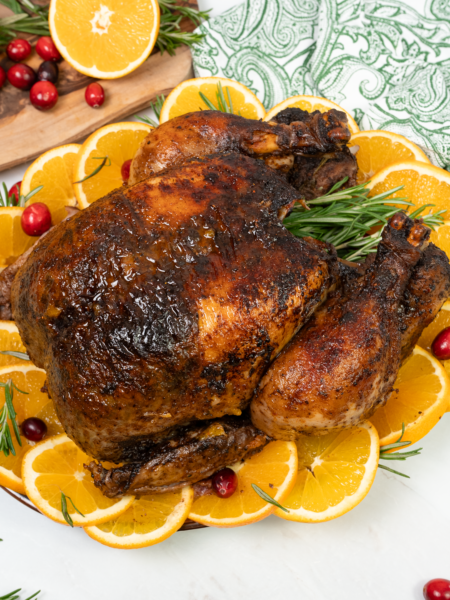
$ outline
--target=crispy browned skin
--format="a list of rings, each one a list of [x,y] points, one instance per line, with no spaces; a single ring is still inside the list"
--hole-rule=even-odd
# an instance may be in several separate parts
[[[418,221],[414,222],[402,213],[397,213],[385,228],[375,261],[368,269],[358,290],[353,286],[348,296],[344,288],[332,296],[313,316],[272,364],[264,377],[251,403],[251,414],[254,425],[269,435],[278,439],[295,439],[299,433],[324,433],[352,426],[371,416],[377,407],[384,403],[391,391],[400,365],[401,343],[399,307],[413,269],[421,257],[421,250],[429,235],[429,230]]]
[[[202,111],[186,114],[166,122],[151,132],[143,142],[132,163],[129,182],[132,185],[166,169],[181,165],[189,158],[200,157],[215,153],[239,152],[246,155],[268,159],[271,167],[286,170],[286,160],[281,160],[280,165],[273,161],[273,156],[279,160],[287,155],[288,167],[293,164],[293,154],[308,155],[335,151],[350,140],[350,134],[345,113],[334,109],[324,114],[317,112],[309,114],[301,121],[287,125],[247,119],[237,115],[213,111]]]
[[[108,470],[93,461],[88,467],[93,476],[95,484],[107,497],[117,497],[127,493],[140,494],[160,493],[179,489],[188,484],[192,484],[209,477],[219,470],[246,458],[261,450],[271,439],[253,426],[248,417],[227,417],[213,421],[198,422],[180,430],[163,442],[147,448],[139,456],[139,462]]]
[[[259,161],[237,154],[229,154],[197,160],[130,188],[117,190],[53,229],[39,244],[16,276],[12,291],[13,312],[20,334],[34,363],[48,372],[48,388],[67,434],[92,457],[117,462],[131,459],[135,448],[144,448],[146,441],[162,439],[175,427],[194,421],[238,413],[246,407],[266,367],[323,300],[336,279],[336,258],[320,244],[294,238],[279,222],[277,214],[296,199],[296,192],[285,179]]]

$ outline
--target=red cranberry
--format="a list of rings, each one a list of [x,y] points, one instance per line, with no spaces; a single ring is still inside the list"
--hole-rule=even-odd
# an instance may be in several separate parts
[[[37,77],[39,81],[49,81],[54,84],[57,82],[59,73],[58,65],[53,61],[43,61],[39,67]]]
[[[104,91],[102,86],[98,82],[93,82],[87,86],[85,93],[85,99],[88,105],[93,108],[98,108],[104,103],[105,97]]]
[[[424,585],[423,593],[425,600],[450,600],[450,581],[446,579],[433,579]]]
[[[22,432],[26,439],[36,442],[41,441],[47,432],[47,426],[45,422],[40,419],[35,417],[31,417],[22,422]]]
[[[49,60],[56,61],[60,60],[61,56],[52,39],[50,36],[42,36],[38,41],[36,45],[36,51],[40,57],[44,60]]]
[[[234,494],[237,488],[238,484],[238,478],[236,474],[232,469],[228,468],[224,468],[215,474],[212,479],[212,486],[215,492],[219,497],[223,498],[227,498]]]
[[[10,199],[13,195],[14,197],[14,205],[17,205],[20,197],[20,188],[22,181],[18,181],[20,182],[16,182],[9,190],[8,192],[8,196]]]
[[[30,100],[33,106],[39,110],[44,111],[49,110],[54,107],[58,99],[58,93],[54,84],[48,81],[39,81],[33,85],[30,91]]]
[[[130,176],[130,169],[132,161],[132,159],[128,159],[130,160],[125,161],[122,166],[121,169],[121,175],[124,182],[127,182]]]
[[[23,230],[28,236],[40,236],[51,228],[51,214],[47,206],[39,201],[25,208],[22,214],[21,223]]]
[[[36,75],[33,69],[29,66],[25,64],[18,64],[13,66],[9,69],[7,74],[8,80],[13,86],[19,89],[24,90],[28,90],[32,87],[36,80]]]
[[[450,359],[450,327],[447,327],[438,334],[434,340],[431,347],[432,352],[437,359],[442,360],[446,360]]]
[[[11,41],[7,46],[6,51],[8,56],[12,61],[19,62],[25,59],[30,55],[32,48],[30,44],[27,40],[18,38]]]
[[[2,88],[6,80],[6,74],[4,69],[0,66],[0,89]]]

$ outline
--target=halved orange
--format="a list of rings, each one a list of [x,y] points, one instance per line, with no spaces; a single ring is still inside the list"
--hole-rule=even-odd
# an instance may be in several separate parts
[[[372,178],[367,187],[371,191],[370,196],[386,192],[398,186],[404,186],[404,188],[393,194],[392,198],[401,197],[407,197],[417,208],[426,204],[433,204],[432,212],[436,212],[441,209],[448,212],[443,214],[443,218],[450,218],[450,172],[435,166],[417,161],[404,161],[389,166],[383,169]],[[409,212],[416,209],[410,206]]]
[[[158,0],[135,0],[131,3],[120,0],[51,0],[49,12],[49,24],[52,37],[60,53],[74,69],[89,76],[104,79],[112,79],[121,77],[131,72],[141,65],[150,54],[156,42],[159,31],[160,13]]]
[[[348,126],[352,134],[356,134],[360,131],[358,125],[349,112],[336,103],[325,98],[308,95],[297,95],[289,98],[278,104],[269,110],[264,118],[265,121],[271,121],[278,113],[287,108],[299,108],[305,111],[310,112],[317,110],[323,113],[333,109],[339,110],[347,114],[348,122]]]
[[[350,147],[357,145],[359,149],[356,153],[356,157],[358,165],[357,184],[363,183],[371,179],[371,177],[383,169],[397,162],[404,161],[415,160],[430,164],[430,161],[424,152],[415,144],[401,135],[382,130],[366,130],[353,135],[348,145]]]
[[[13,405],[17,415],[16,419],[20,428],[21,422],[30,417],[38,417],[46,423],[48,430],[48,435],[55,435],[63,431],[62,427],[56,415],[53,404],[46,393],[40,391],[46,380],[46,373],[29,362],[25,364],[8,365],[0,368],[0,381],[4,383],[11,379],[18,388],[27,394],[23,394],[13,390]],[[10,454],[6,456],[0,452],[0,484],[22,494],[26,494],[21,475],[21,470],[23,458],[27,451],[37,444],[27,440],[24,436],[21,436],[21,447],[18,443],[14,435],[11,423],[9,424],[16,455]],[[3,388],[0,388],[0,411],[5,401],[5,393]]]
[[[27,352],[23,344],[14,321],[0,321],[0,351],[11,351],[25,353]],[[0,367],[15,364],[30,364],[30,362],[13,356],[0,354]]]
[[[412,355],[401,367],[394,385],[394,389],[385,406],[378,409],[372,417],[371,421],[379,433],[381,446],[385,446],[396,442],[402,433],[402,424],[406,425],[403,440],[415,443],[426,435],[439,421],[448,408],[450,396],[450,381],[442,364],[428,352],[416,345]]]
[[[67,217],[66,206],[76,206],[77,202],[73,186],[73,179],[75,160],[81,145],[77,144],[69,144],[48,150],[31,164],[25,173],[21,186],[21,194],[25,196],[34,189],[42,185],[43,189],[37,193],[27,202],[27,206],[36,202],[41,202],[47,205],[52,215],[52,224],[55,225]]]
[[[62,434],[47,439],[39,443],[25,454],[22,466],[22,477],[27,496],[42,513],[58,523],[67,524],[61,509],[61,491],[73,502],[77,508],[84,516],[75,511],[71,502],[67,502],[67,508],[74,526],[87,526],[96,525],[116,518],[130,507],[134,499],[133,495],[127,495],[120,499],[110,499],[103,495],[101,491],[96,488],[90,474],[82,465],[90,463],[91,458],[81,451],[67,435]]]
[[[245,525],[261,520],[273,513],[275,507],[261,498],[252,487],[253,483],[278,502],[282,504],[294,485],[297,472],[297,450],[294,442],[275,441],[268,444],[261,452],[242,462],[231,466],[238,476],[238,487],[234,494],[226,499],[213,495],[203,496],[194,501],[189,518],[197,522],[216,527],[233,527]]]
[[[136,498],[128,509],[118,517],[105,523],[84,528],[85,532],[92,538],[103,544],[114,548],[131,549],[146,547],[162,542],[178,530],[186,520],[193,502],[193,489],[189,486],[185,486],[182,490],[160,494],[149,495]]]
[[[379,457],[379,441],[376,429],[369,423],[363,423],[357,427],[320,436],[301,435],[296,442],[298,455],[298,474],[294,487],[282,504],[289,512],[276,508],[273,514],[286,520],[305,522],[322,522],[336,518],[348,512],[360,503],[370,490],[376,474]]]
[[[2,234],[0,237],[0,266],[4,267],[13,262],[22,254],[36,242],[38,238],[26,235],[23,230],[21,224],[21,219],[24,208],[18,207],[0,207],[0,230]]]
[[[142,142],[151,130],[151,126],[143,123],[131,122],[123,122],[111,124],[101,128],[88,137],[81,147],[75,162],[74,173],[74,182],[81,181],[93,173],[103,164],[103,159],[108,158],[104,166],[93,176],[81,183],[74,183],[75,194],[80,208],[85,208],[93,202],[122,186],[124,182],[121,173],[121,169],[124,162],[133,159]]]
[[[216,108],[218,105],[216,95],[218,91],[218,84],[221,83],[226,101],[230,94],[233,112],[249,119],[263,119],[266,113],[263,105],[252,91],[239,82],[221,77],[203,77],[184,81],[171,91],[163,105],[160,115],[160,124],[173,118],[188,113],[210,108],[200,96],[200,91]]]

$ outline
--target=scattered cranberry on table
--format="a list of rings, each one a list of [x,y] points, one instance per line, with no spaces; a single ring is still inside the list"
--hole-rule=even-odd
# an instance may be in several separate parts
[[[440,360],[446,360],[450,359],[450,327],[447,327],[438,334],[434,340],[431,347],[432,352],[435,357]]]
[[[36,76],[35,72],[29,65],[23,64],[16,64],[9,69],[7,73],[7,77],[9,82],[15,87],[22,90],[28,90],[32,87],[36,80]]]
[[[52,39],[50,36],[42,36],[38,41],[36,45],[36,51],[43,60],[47,60],[56,61],[60,60],[61,56]]]
[[[30,91],[30,100],[33,106],[39,110],[44,111],[49,110],[56,105],[58,98],[58,93],[54,84],[49,81],[39,81],[33,85]]]
[[[16,182],[9,190],[8,193],[8,197],[11,198],[14,194],[15,198],[14,204],[17,205],[20,197],[20,188],[22,181],[18,181],[20,182]]]
[[[425,600],[450,600],[450,581],[446,579],[433,579],[424,585],[423,593]]]
[[[236,474],[232,469],[228,468],[224,468],[215,474],[212,479],[212,485],[213,489],[218,496],[222,498],[228,498],[233,495],[237,488],[238,484],[238,478]]]
[[[29,42],[24,39],[18,38],[11,41],[7,46],[6,51],[8,56],[11,60],[15,62],[19,62],[25,59],[30,55],[32,48]]]
[[[51,214],[47,206],[43,203],[37,202],[27,207],[22,214],[21,221],[22,228],[25,233],[30,236],[40,236],[51,228]]]
[[[37,77],[38,81],[48,81],[54,84],[58,81],[59,70],[57,64],[53,61],[43,61],[39,67]]]
[[[128,180],[130,176],[130,170],[132,159],[128,159],[130,160],[125,161],[122,166],[121,169],[121,176],[124,182],[128,182]]]
[[[99,108],[104,103],[105,97],[104,91],[102,86],[98,82],[93,82],[87,86],[85,93],[85,99],[88,105],[93,108]]]
[[[22,432],[25,438],[31,441],[38,442],[43,439],[47,432],[47,426],[45,422],[40,419],[36,417],[32,417],[23,421],[21,428],[22,428]]]
[[[0,66],[0,89],[1,89],[5,82],[7,77],[6,78],[6,73],[4,69]]]

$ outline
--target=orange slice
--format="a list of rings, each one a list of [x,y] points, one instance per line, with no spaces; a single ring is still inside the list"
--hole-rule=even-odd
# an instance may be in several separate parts
[[[25,234],[21,225],[21,218],[24,208],[18,207],[0,207],[0,230],[2,234],[0,237],[0,266],[4,267],[13,262],[37,241],[38,237],[32,237]]]
[[[156,42],[159,30],[160,12],[157,0],[136,0],[129,2],[117,0],[51,0],[49,14],[49,24],[52,37],[60,53],[74,69],[89,76],[105,79],[115,79],[130,73],[142,64],[150,54]]]
[[[160,115],[160,123],[164,123],[170,119],[184,114],[201,110],[210,109],[200,96],[200,91],[215,107],[219,107],[216,96],[218,90],[218,84],[221,83],[226,101],[230,95],[234,113],[250,119],[263,119],[266,113],[263,105],[253,92],[242,84],[233,80],[220,77],[205,77],[187,80],[179,84],[167,97],[163,105]]]
[[[26,349],[23,344],[14,321],[0,321],[0,351],[10,351],[26,353]],[[12,356],[0,354],[0,368],[8,365],[17,364],[24,364],[28,365],[31,363],[27,360],[25,360]]]
[[[371,177],[383,169],[397,162],[404,161],[415,160],[429,164],[431,163],[426,155],[418,146],[401,135],[382,130],[374,130],[370,131],[364,131],[354,134],[348,144],[349,147],[357,145],[359,149],[356,154],[358,166],[357,181],[358,184],[363,183],[371,179]]]
[[[294,442],[275,441],[268,444],[262,451],[243,462],[230,466],[238,475],[238,488],[232,496],[226,499],[220,498],[215,495],[203,496],[194,501],[189,518],[197,522],[216,527],[234,527],[249,524],[263,519],[271,514],[275,507],[261,498],[252,487],[252,483],[256,485],[278,502],[282,503],[294,485],[297,472],[297,450]]]
[[[67,144],[53,149],[43,154],[31,164],[25,173],[21,186],[21,194],[25,196],[34,189],[42,185],[43,189],[38,192],[27,202],[27,206],[36,202],[41,202],[47,205],[52,215],[52,224],[55,225],[67,217],[66,206],[76,206],[77,202],[73,187],[73,177],[75,160],[81,146],[77,144]]]
[[[404,440],[414,443],[421,439],[436,425],[448,408],[450,389],[450,381],[442,364],[423,348],[416,346],[411,357],[402,366],[394,385],[394,389],[385,406],[378,409],[372,417],[371,421],[378,431],[380,438],[380,445],[384,446],[397,441],[402,432],[402,423],[405,427]]]
[[[53,404],[46,393],[40,391],[46,379],[46,372],[29,363],[12,365],[0,368],[0,381],[4,383],[11,379],[18,388],[27,394],[13,391],[13,405],[17,415],[16,419],[20,428],[21,422],[30,417],[38,417],[47,423],[48,435],[54,435],[63,431],[54,409]],[[26,452],[36,444],[21,436],[22,447],[19,445],[14,435],[11,423],[9,423],[16,455],[6,456],[0,451],[0,484],[22,494],[26,494],[21,475],[21,470],[23,458]],[[5,403],[5,395],[4,388],[0,388],[0,411]]]
[[[92,460],[76,446],[67,435],[63,434],[49,438],[39,443],[25,455],[22,466],[22,477],[27,496],[42,513],[58,523],[67,524],[61,510],[61,492],[71,499],[77,508],[84,516],[77,513],[70,502],[67,503],[67,508],[75,526],[91,526],[114,519],[127,510],[134,500],[134,496],[129,495],[119,499],[111,499],[106,497],[95,486],[90,474],[83,466]]]
[[[74,173],[74,181],[81,181],[96,170],[102,164],[104,156],[108,158],[105,166],[92,177],[81,183],[74,184],[75,193],[80,208],[85,208],[95,201],[123,185],[123,180],[121,174],[121,169],[124,162],[133,159],[142,142],[153,127],[143,123],[123,122],[105,126],[98,130],[88,137],[81,147],[75,162]]]
[[[450,218],[450,172],[435,166],[417,161],[405,161],[388,166],[374,176],[367,186],[371,191],[371,196],[385,192],[402,184],[405,188],[393,194],[392,198],[405,197],[417,207],[427,204],[434,204],[432,211],[436,212],[441,209],[448,212],[443,214],[443,218]],[[410,211],[415,209],[410,207]]]
[[[179,491],[145,496],[135,499],[131,506],[120,516],[108,522],[94,526],[86,527],[85,531],[90,537],[103,544],[114,548],[127,549],[141,548],[157,544],[165,540],[178,530],[184,523],[192,506],[193,492],[189,485]]]
[[[307,95],[297,95],[289,98],[278,104],[268,111],[264,119],[266,121],[271,121],[278,113],[287,108],[299,108],[305,111],[310,112],[317,110],[322,113],[327,112],[332,109],[336,109],[346,113],[348,120],[348,126],[352,134],[358,133],[360,131],[358,125],[349,112],[337,104],[325,98]]]
[[[333,432],[323,436],[310,436],[302,435],[296,442],[298,454],[298,473],[295,485],[282,504],[289,512],[285,512],[278,508],[274,510],[275,515],[286,520],[305,522],[319,522],[331,520],[345,514],[359,504],[367,494],[371,487],[375,477],[379,458],[379,441],[376,429],[368,422],[357,427],[339,432]]]

